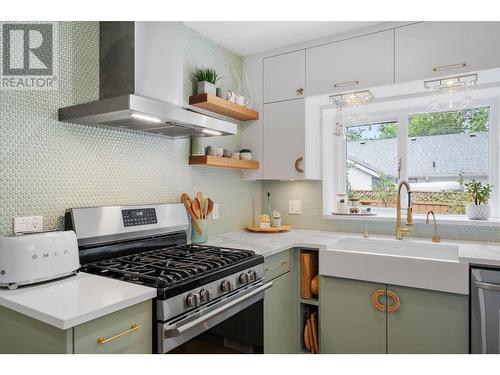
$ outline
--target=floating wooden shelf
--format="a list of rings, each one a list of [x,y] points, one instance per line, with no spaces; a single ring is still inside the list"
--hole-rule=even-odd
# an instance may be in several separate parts
[[[224,157],[220,157],[204,155],[205,156],[189,156],[189,164],[194,165],[207,166],[224,168],[243,169],[259,169],[259,161],[253,160],[247,160],[231,158]]]
[[[190,96],[189,100],[189,104],[200,108],[226,116],[242,121],[255,120],[259,119],[259,112],[237,104],[210,94],[202,94],[194,96]]]

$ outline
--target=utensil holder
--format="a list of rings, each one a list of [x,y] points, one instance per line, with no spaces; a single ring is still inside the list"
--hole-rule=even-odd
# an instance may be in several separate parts
[[[203,233],[199,234],[193,224],[191,222],[191,242],[197,244],[202,244],[207,242],[208,240],[208,236],[206,228],[207,220],[205,219],[199,219],[201,220],[197,220],[202,232]]]

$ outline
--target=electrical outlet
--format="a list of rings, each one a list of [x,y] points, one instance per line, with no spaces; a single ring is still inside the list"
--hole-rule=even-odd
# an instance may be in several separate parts
[[[301,214],[301,200],[289,200],[289,214]]]
[[[211,215],[213,220],[218,220],[219,218],[219,207],[218,203],[214,203],[214,207]]]
[[[43,216],[31,216],[27,217],[14,217],[14,233],[16,234],[34,232],[38,232],[43,231]]]

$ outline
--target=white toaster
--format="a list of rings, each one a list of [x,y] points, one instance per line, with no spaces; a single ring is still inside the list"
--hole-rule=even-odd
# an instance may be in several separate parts
[[[14,289],[21,285],[29,284],[63,277],[75,273],[80,268],[78,247],[75,233],[72,231],[53,231],[16,236],[0,237],[0,286],[6,286],[10,289]]]

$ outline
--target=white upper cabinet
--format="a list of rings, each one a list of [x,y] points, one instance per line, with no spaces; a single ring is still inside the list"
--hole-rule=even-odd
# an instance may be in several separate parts
[[[301,50],[267,58],[263,59],[264,103],[266,103],[300,98],[305,96],[305,51]]]
[[[305,108],[304,99],[292,100],[266,104],[264,106],[264,179],[300,179],[304,178],[303,165],[303,161],[305,150]]]
[[[402,82],[432,77],[458,74],[468,71],[473,71],[492,68],[500,66],[500,51],[498,47],[500,32],[500,22],[424,22],[395,29],[395,62],[396,82]]]
[[[363,88],[394,83],[394,30],[388,30],[307,49],[306,58],[306,72],[307,96],[353,91]]]

